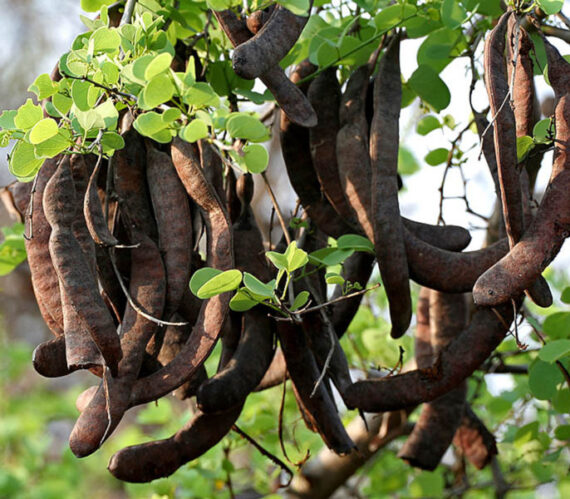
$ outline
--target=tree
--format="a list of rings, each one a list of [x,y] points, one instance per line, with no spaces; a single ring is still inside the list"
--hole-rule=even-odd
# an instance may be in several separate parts
[[[559,1],[516,2],[504,13],[500,2],[367,2],[336,4],[287,1],[273,5],[220,2],[127,1],[82,1],[85,11],[99,12],[60,60],[52,75],[40,75],[29,88],[38,98],[0,116],[2,146],[15,139],[9,167],[20,180],[5,191],[26,223],[26,236],[19,237],[21,226],[8,231],[2,247],[6,272],[28,257],[40,311],[56,338],[35,348],[34,368],[49,378],[87,369],[102,379],[99,387],[86,390],[76,401],[81,412],[70,437],[70,448],[78,458],[92,454],[108,439],[128,408],[160,399],[160,409],[145,408],[141,422],[162,422],[172,403],[161,398],[174,390],[180,398],[197,397],[193,418],[171,438],[123,448],[112,456],[108,469],[119,479],[138,483],[170,475],[189,461],[200,471],[201,455],[233,431],[262,451],[249,473],[272,470],[253,486],[266,494],[278,472],[289,468],[275,454],[301,469],[283,494],[325,498],[374,456],[374,471],[360,487],[370,496],[401,493],[419,496],[459,495],[494,488],[497,495],[542,484],[569,485],[561,478],[568,462],[569,361],[568,312],[556,310],[541,320],[536,305],[521,305],[524,291],[538,305],[549,308],[554,298],[541,274],[559,251],[570,227],[568,199],[568,63],[543,35],[567,38],[567,31],[554,25],[555,16],[567,24]],[[420,135],[465,123],[448,149],[434,149],[425,157],[429,165],[445,164],[438,227],[400,217],[397,194],[411,153],[399,147],[399,114],[418,98],[425,114],[416,126]],[[463,253],[472,238],[466,228],[443,224],[444,183],[449,170],[462,170],[468,154],[462,144],[464,134],[478,132],[499,200],[488,230],[489,247]],[[292,218],[279,207],[265,172],[271,159],[265,147],[271,118],[277,121],[288,176],[300,202]],[[465,58],[471,70],[470,102],[473,117],[441,115],[452,95],[439,73],[455,58]],[[220,476],[230,495],[251,487],[251,480],[239,477],[236,438],[228,437],[216,452],[215,470],[197,495],[212,495]],[[262,177],[284,237],[276,247],[258,229],[251,208],[254,175]],[[545,72],[554,91],[554,109],[540,121],[533,99],[534,75]],[[552,178],[537,211],[531,211],[535,179],[547,149],[555,150]],[[489,371],[515,375],[514,389],[492,398],[481,375]],[[479,49],[485,36],[484,72],[490,110],[477,111],[471,97],[481,77]],[[409,39],[423,38],[414,73],[402,82],[400,66]],[[347,433],[335,406],[331,382],[348,408],[369,412],[367,429],[353,410]],[[518,337],[518,318],[524,319],[545,346],[529,349]],[[282,424],[293,419],[293,397],[308,428],[298,438]],[[290,377],[294,396],[281,399],[276,389],[248,396],[253,390],[281,385]],[[409,435],[397,455],[425,473],[413,474],[388,446],[394,439]],[[388,311],[389,322],[360,300],[372,296]],[[437,466],[453,440],[456,456],[452,467]],[[328,448],[312,459],[302,458],[304,446],[316,449],[324,442]],[[353,383],[348,366],[358,366],[369,379]],[[504,460],[500,465],[494,436],[488,428],[498,428]],[[415,348],[408,332],[416,302]],[[289,458],[291,442],[301,442],[300,457]],[[184,487],[183,470],[168,482]],[[264,117],[251,110],[251,104],[267,106]],[[205,361],[210,373],[219,362],[219,373],[207,380]],[[565,304],[570,296],[552,282]],[[267,87],[265,93],[253,85],[257,77]],[[491,467],[476,475],[465,461],[478,468]],[[381,275],[371,277],[375,258]],[[538,417],[532,421],[525,407],[532,407]],[[389,364],[387,372],[369,364]],[[514,323],[513,339],[503,341]],[[288,79],[281,67],[294,67]],[[221,349],[211,352],[221,336]]]

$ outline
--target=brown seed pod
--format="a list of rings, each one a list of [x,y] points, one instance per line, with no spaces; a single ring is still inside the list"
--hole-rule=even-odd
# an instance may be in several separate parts
[[[275,64],[259,77],[273,95],[285,114],[294,122],[301,126],[310,127],[317,124],[317,117],[308,100],[300,89],[289,80],[278,64]],[[246,42],[251,38],[251,34],[243,20],[238,19],[236,15],[231,10],[213,11],[221,27],[235,47]]]
[[[199,457],[215,445],[228,433],[240,414],[243,407],[239,406],[219,414],[207,414],[197,411],[193,418],[180,430],[170,438],[124,448],[113,455],[108,466],[109,471],[117,478],[124,481],[137,483],[146,482],[169,476],[183,465]]]
[[[430,289],[425,287],[421,287],[418,298],[416,313],[416,326],[414,350],[416,365],[417,369],[425,369],[430,367],[433,362],[433,348],[431,342],[430,315]]]
[[[413,431],[400,451],[398,456],[416,467],[427,470],[434,470],[438,465],[445,452],[451,443],[462,418],[464,410],[467,385],[463,382],[451,391],[432,401],[423,405],[422,410]],[[435,358],[465,327],[467,319],[467,307],[464,295],[442,293],[431,290],[429,296],[429,322],[431,341],[431,348]],[[424,363],[423,358],[418,364],[418,368]],[[420,333],[426,333],[422,326]],[[431,361],[428,366],[422,367],[428,369],[431,365]],[[416,346],[419,339],[416,335]]]
[[[74,371],[68,367],[66,360],[66,351],[65,336],[62,335],[42,343],[35,348],[32,355],[32,360],[35,371],[45,377],[61,377],[69,374]]]
[[[275,4],[274,4],[262,10],[258,10],[254,12],[248,16],[246,21],[247,27],[251,33],[255,35],[260,31],[264,24],[268,21],[276,6]]]
[[[254,391],[261,391],[280,385],[287,377],[287,369],[285,359],[282,351],[279,347],[275,352],[275,354],[269,367],[263,377]]]
[[[46,218],[52,228],[49,241],[50,254],[62,288],[70,302],[71,307],[78,316],[84,328],[88,330],[112,373],[116,375],[118,363],[122,356],[121,345],[112,319],[99,293],[96,281],[89,265],[72,231],[75,214],[75,191],[68,156],[61,160],[55,173],[46,186],[43,198],[43,204]]]
[[[203,301],[198,318],[188,341],[175,359],[159,371],[137,381],[133,389],[130,404],[137,405],[158,399],[189,380],[198,370],[210,353],[218,338],[227,313],[230,297],[228,292]],[[171,148],[172,161],[187,192],[200,209],[206,224],[208,265],[223,271],[234,268],[232,233],[227,215],[212,187],[207,181],[200,165],[200,160],[196,146],[174,138]]]
[[[336,411],[333,401],[323,383],[319,385],[314,394],[315,383],[319,376],[319,371],[312,352],[307,346],[305,336],[301,328],[297,325],[287,322],[278,322],[277,331],[289,374],[304,408],[313,425],[318,431],[326,445],[338,454],[349,454],[354,448],[354,444],[346,432]]]
[[[241,78],[253,79],[262,75],[272,68],[278,65],[296,42],[310,16],[298,16],[286,9],[280,4],[274,9],[270,17],[255,36],[235,48],[232,58],[233,69]],[[311,0],[309,9],[313,5]]]
[[[484,424],[473,411],[469,404],[465,404],[463,417],[461,423],[454,436],[453,443],[461,455],[465,456],[478,470],[483,469],[498,452],[494,435],[486,428]]]
[[[414,406],[420,403],[433,400],[457,387],[481,365],[504,338],[513,319],[513,307],[509,304],[500,306],[495,309],[481,308],[476,310],[469,325],[460,335],[441,351],[433,367],[421,369],[390,377],[355,382],[347,391],[346,397],[351,406],[370,412],[390,411]]]
[[[506,302],[523,290],[529,288],[558,253],[564,241],[570,233],[570,177],[570,94],[568,84],[570,80],[570,66],[554,48],[545,43],[549,65],[549,78],[553,86],[557,100],[555,112],[556,130],[554,159],[551,177],[547,188],[535,217],[522,238],[511,250],[508,254],[482,275],[478,279],[472,291],[476,304],[493,306]]]
[[[77,457],[84,457],[96,451],[116,427],[129,407],[132,389],[140,370],[146,345],[156,330],[157,324],[138,313],[132,306],[128,304],[121,327],[121,344],[123,355],[116,377],[108,378],[100,385],[96,393],[77,421],[71,434],[69,443],[72,451]],[[138,231],[133,231],[130,241],[138,243],[138,247],[131,249],[131,268],[130,293],[133,299],[145,312],[155,317],[161,317],[164,306],[166,290],[165,272],[157,245],[148,236]],[[132,226],[129,219],[126,226]]]
[[[399,138],[399,119],[401,100],[401,82],[399,56],[399,36],[395,35],[380,62],[374,85],[374,111],[370,135],[371,187],[371,209],[375,251],[384,287],[387,293],[392,326],[391,333],[392,338],[399,338],[405,333],[410,324],[412,313],[407,259],[398,201],[397,173]]]

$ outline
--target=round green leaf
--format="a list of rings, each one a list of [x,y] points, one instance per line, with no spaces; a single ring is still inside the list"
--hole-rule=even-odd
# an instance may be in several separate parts
[[[414,154],[411,150],[404,146],[400,146],[398,152],[398,172],[402,175],[410,175],[420,170],[420,166]]]
[[[138,132],[143,135],[149,137],[165,129],[169,125],[162,120],[162,115],[156,112],[152,111],[139,115],[134,122],[133,125]]]
[[[184,93],[184,102],[195,108],[207,107],[210,106],[215,107],[219,105],[219,98],[209,84],[204,82],[196,82]]]
[[[60,128],[57,134],[50,138],[35,146],[34,151],[36,158],[51,158],[63,151],[72,146],[73,142],[71,133],[68,129]]]
[[[381,10],[374,18],[374,23],[378,31],[386,31],[392,28],[405,19],[413,16],[416,14],[417,10],[415,6],[403,3],[401,4],[391,5]]]
[[[16,115],[14,119],[14,124],[19,128],[26,131],[30,129],[38,122],[43,118],[43,112],[41,106],[35,105],[31,99],[27,99],[26,103],[19,108]]]
[[[448,149],[444,148],[438,148],[432,151],[431,151],[426,155],[425,160],[429,165],[434,166],[441,164],[446,162],[448,157],[449,153]]]
[[[251,173],[261,173],[266,170],[269,160],[269,156],[267,150],[262,145],[258,144],[250,144],[243,147],[244,156],[244,160],[248,170]]]
[[[445,82],[441,79],[436,71],[427,65],[420,65],[413,73],[408,82],[410,86],[422,100],[432,106],[438,111],[445,109],[450,104],[450,92]]]
[[[96,12],[100,10],[103,5],[111,5],[115,0],[81,0],[80,4],[82,9],[86,12]]]
[[[101,142],[104,148],[115,150],[119,150],[124,148],[125,144],[124,140],[122,136],[115,132],[105,132],[102,137]]]
[[[532,138],[528,136],[517,137],[517,160],[519,164],[526,158],[529,153],[534,147],[534,142]]]
[[[561,294],[561,298],[560,298],[563,303],[570,304],[570,287],[566,287],[562,292]]]
[[[546,118],[536,123],[533,129],[533,133],[534,141],[538,143],[545,143],[549,142],[553,139],[549,137],[549,133],[551,126],[551,118]]]
[[[267,129],[258,119],[250,115],[243,113],[231,113],[226,122],[226,129],[231,137],[257,141],[264,139],[267,135]]]
[[[558,390],[552,401],[554,409],[558,412],[563,414],[564,413],[570,413],[570,390],[567,388],[563,388]]]
[[[149,80],[167,70],[170,66],[173,58],[170,53],[165,52],[156,56],[151,60],[148,63],[144,72],[144,79]]]
[[[65,116],[70,110],[73,103],[72,99],[66,96],[59,93],[56,93],[52,98],[52,102],[54,106],[61,116]]]
[[[543,324],[543,330],[551,339],[570,338],[570,312],[556,312],[547,316]]]
[[[418,50],[417,61],[419,66],[426,65],[430,66],[437,73],[441,72],[452,60],[451,54],[460,53],[464,46],[464,43],[457,43],[463,35],[460,30],[453,30],[445,27],[430,33],[424,41]]]
[[[50,77],[46,72],[35,79],[34,83],[27,90],[33,92],[37,95],[39,99],[45,99],[50,97],[56,93],[58,89],[58,84],[52,81]]]
[[[560,425],[555,429],[554,434],[556,439],[561,440],[570,440],[570,425]]]
[[[295,298],[292,305],[291,306],[291,311],[295,311],[302,307],[306,304],[308,300],[310,295],[308,291],[301,291]]]
[[[197,296],[202,299],[206,299],[220,294],[226,292],[234,290],[238,288],[242,280],[242,273],[236,269],[232,269],[219,274],[209,280],[199,288]]]
[[[169,124],[177,120],[181,117],[181,112],[179,109],[175,108],[169,108],[171,109],[167,109],[162,115],[162,118],[163,122]]]
[[[451,29],[454,29],[460,26],[466,18],[467,14],[461,3],[454,0],[444,0],[441,9],[441,17],[442,21],[445,25]]]
[[[326,283],[330,285],[343,285],[345,281],[345,280],[340,274],[334,273],[327,273],[325,276]]]
[[[545,400],[553,398],[557,391],[557,386],[562,380],[562,376],[559,369],[555,364],[551,364],[537,359],[530,368],[528,382],[531,393],[539,400]]]
[[[306,16],[309,9],[310,8],[310,4],[309,0],[277,0],[277,2],[287,9],[291,11],[293,14],[301,16]]]
[[[17,143],[12,152],[9,159],[9,168],[11,173],[17,177],[22,178],[26,178],[33,177],[37,172],[45,160],[36,158],[33,145],[23,141]]]
[[[424,136],[436,129],[441,128],[441,125],[439,121],[435,116],[431,115],[427,115],[422,118],[418,123],[416,128],[416,132],[421,135]]]
[[[88,111],[94,107],[101,90],[97,88],[89,82],[81,80],[76,80],[72,82],[71,91],[71,96],[76,107],[82,111]]]
[[[91,36],[90,43],[90,47],[92,47],[94,53],[102,52],[107,53],[111,53],[117,51],[120,45],[121,39],[119,34],[115,28],[100,27]]]
[[[198,118],[192,121],[180,131],[180,137],[187,142],[192,143],[204,138],[208,136],[208,125]]]
[[[46,118],[39,121],[32,129],[29,136],[29,140],[31,144],[38,144],[43,142],[57,135],[58,131],[58,127],[57,123],[54,119],[50,118]]]
[[[537,0],[537,2],[540,7],[546,14],[551,15],[557,14],[561,10],[565,0]]]
[[[539,353],[539,358],[545,362],[552,363],[570,354],[570,339],[562,339],[553,341],[543,346]]]
[[[152,79],[148,84],[143,91],[144,105],[140,108],[150,110],[170,100],[174,94],[175,88],[169,76],[165,74],[160,74]]]
[[[234,295],[230,301],[229,305],[230,309],[236,312],[243,312],[249,310],[258,304],[258,302],[249,297],[249,295],[241,290],[237,290],[239,291]]]
[[[214,277],[222,273],[221,270],[208,267],[203,267],[205,268],[200,269],[193,273],[189,284],[191,292],[196,296],[200,288],[207,282]]]
[[[346,234],[338,238],[337,243],[337,247],[340,249],[352,249],[356,251],[366,251],[374,254],[374,246],[372,242],[368,239],[362,236],[354,234]]]
[[[274,296],[274,290],[273,286],[264,283],[248,272],[244,272],[243,279],[243,283],[246,288],[250,291],[255,294],[263,297],[270,298]]]

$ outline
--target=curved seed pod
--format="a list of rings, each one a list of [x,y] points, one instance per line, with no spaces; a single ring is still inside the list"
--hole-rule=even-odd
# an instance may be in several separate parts
[[[190,379],[203,363],[213,348],[220,334],[223,323],[228,312],[230,296],[228,292],[202,302],[198,318],[188,341],[181,350],[176,358],[166,366],[150,376],[138,380],[133,389],[130,405],[137,405],[160,398]],[[232,249],[232,237],[230,225],[227,215],[212,187],[207,181],[202,170],[197,150],[193,144],[189,144],[178,139],[174,139],[171,148],[172,160],[178,174],[187,192],[200,209],[206,225],[208,265],[223,271],[234,268],[234,261]]]
[[[241,77],[247,79],[253,79],[262,75],[275,66],[284,58],[296,42],[310,16],[298,16],[278,4],[267,21],[255,36],[235,48],[232,58],[234,72]],[[309,11],[312,5],[310,1]]]
[[[97,162],[91,174],[84,200],[83,211],[88,230],[95,243],[102,246],[114,246],[118,244],[118,240],[113,235],[110,231],[104,215],[97,189],[97,184],[102,162],[102,157]]]
[[[528,289],[558,253],[564,241],[570,233],[570,163],[570,95],[568,83],[570,79],[570,64],[566,63],[557,51],[546,43],[549,66],[549,78],[553,86],[557,100],[555,111],[556,129],[554,159],[551,177],[536,216],[519,242],[513,247],[511,251],[478,279],[473,290],[474,299],[477,304],[494,306],[507,301],[524,289]]]
[[[258,10],[254,12],[247,17],[246,23],[247,27],[251,33],[255,35],[260,31],[264,24],[268,21],[276,6],[275,4],[274,4],[262,10]]]
[[[284,356],[282,350],[278,348],[269,367],[263,377],[254,391],[261,391],[280,385],[287,378],[287,368]]]
[[[434,225],[418,222],[402,217],[402,222],[405,228],[409,230],[413,235],[425,242],[433,246],[450,251],[454,251],[459,252],[466,248],[471,242],[471,236],[468,230],[462,227],[453,225]]]
[[[301,126],[310,127],[317,124],[317,117],[308,100],[300,89],[292,82],[287,77],[278,64],[275,64],[259,77],[273,95],[276,101],[290,120]],[[235,47],[247,41],[252,37],[244,21],[239,19],[231,10],[225,10],[223,11],[213,11],[221,27]]]
[[[202,139],[197,142],[200,156],[200,163],[207,180],[213,187],[218,197],[224,206],[227,207],[226,192],[224,186],[224,171],[222,161],[219,155],[215,151],[212,145],[206,140]]]
[[[59,164],[57,170],[46,186],[43,199],[46,219],[53,228],[49,239],[49,250],[62,288],[69,300],[71,306],[91,335],[112,373],[116,375],[118,363],[122,356],[121,345],[112,319],[99,293],[96,281],[78,243],[71,230],[74,219],[75,193],[71,172],[69,157],[65,157]]]
[[[123,119],[122,126],[122,136],[125,142],[125,147],[114,154],[113,184],[120,203],[127,211],[130,219],[136,228],[146,234],[154,241],[158,240],[157,228],[152,212],[150,196],[146,176],[146,154],[144,140],[132,126],[133,117],[128,112]]]
[[[70,374],[74,369],[69,369],[66,360],[66,347],[65,338],[63,335],[42,343],[35,348],[32,355],[32,360],[35,371],[45,377],[51,378],[64,376]]]
[[[470,292],[478,278],[508,252],[508,242],[504,239],[480,250],[460,253],[448,251],[429,245],[404,229],[404,234],[410,277],[418,284],[440,291],[455,293]]]
[[[242,333],[236,351],[228,363],[220,361],[225,367],[199,388],[197,395],[198,408],[207,413],[224,411],[234,406],[241,405],[262,379],[272,360],[274,352],[274,339],[273,324],[264,308],[256,307],[243,314],[243,322],[236,313]],[[244,174],[238,179],[237,193],[242,203],[242,213],[233,228],[236,268],[243,272],[249,272],[263,282],[268,282],[271,277],[264,254],[263,240],[249,205],[253,194],[253,180],[250,174]]]
[[[390,335],[394,338],[400,338],[409,327],[412,315],[408,267],[398,200],[397,172],[399,139],[399,120],[401,100],[401,82],[399,56],[399,36],[395,35],[380,62],[374,85],[374,112],[371,128],[370,142],[371,180],[371,209],[375,250],[382,281],[387,294],[392,327]]]
[[[219,414],[206,414],[198,411],[191,420],[180,430],[170,438],[124,448],[113,455],[108,466],[109,471],[117,478],[124,481],[138,483],[147,482],[170,475],[183,465],[199,457],[219,442],[230,430],[241,412],[242,406],[238,406]]]
[[[497,25],[491,32],[485,42],[484,61],[487,91],[489,98],[491,113],[495,118],[494,125],[494,142],[499,181],[501,189],[501,198],[506,229],[510,247],[514,245],[521,237],[523,230],[523,222],[522,201],[519,176],[517,169],[516,134],[515,116],[512,108],[508,105],[509,85],[507,81],[507,70],[504,56],[505,46],[505,39],[508,21],[513,11],[510,11],[502,15]]]
[[[352,283],[358,282],[364,288],[368,281],[373,270],[374,256],[368,253],[358,252],[349,257],[344,263],[343,278]],[[347,329],[359,308],[364,295],[363,294],[335,303],[330,306],[332,308],[331,319],[337,337],[341,338]],[[338,285],[333,294],[332,299],[342,296],[342,287]]]
[[[336,152],[336,136],[340,127],[339,120],[339,109],[341,97],[340,86],[336,76],[336,68],[329,68],[317,76],[311,83],[308,90],[308,98],[318,117],[318,124],[309,130],[310,144],[312,162],[323,192],[340,216],[350,222],[354,215],[345,198],[339,175]]]
[[[0,188],[0,199],[11,217],[18,220],[21,223],[25,221],[27,207],[29,202],[33,183],[28,182],[26,183],[15,181],[10,184],[10,185]]]
[[[53,265],[49,250],[49,240],[51,232],[51,228],[45,216],[43,202],[43,195],[47,183],[56,171],[58,162],[63,156],[56,157],[46,160],[36,176],[35,189],[32,200],[32,206],[31,237],[25,240],[25,244],[28,262],[30,267],[33,290],[44,320],[52,332],[57,336],[63,333],[63,319],[59,280]],[[23,205],[19,202],[17,197],[16,202]],[[26,203],[30,200],[29,195]]]
[[[321,383],[314,394],[312,394],[315,383],[319,376],[319,371],[311,350],[307,346],[304,333],[299,326],[288,322],[278,322],[277,331],[289,374],[300,399],[313,425],[318,431],[326,445],[338,454],[349,454],[355,446],[346,432],[336,411],[333,401],[323,383]]]
[[[425,369],[430,367],[433,362],[433,350],[431,342],[430,315],[430,289],[425,287],[421,287],[418,298],[416,313],[416,326],[414,350],[416,365],[418,369]]]
[[[95,249],[96,255],[97,276],[101,289],[101,293],[108,307],[112,312],[116,323],[119,324],[122,320],[122,314],[125,308],[126,302],[126,297],[122,291],[113,268],[109,254],[106,248],[96,245]]]
[[[397,456],[408,462],[413,466],[428,470],[434,470],[438,465],[445,452],[451,443],[460,424],[463,415],[467,385],[465,381],[457,387],[431,402],[424,404],[421,413],[411,434]],[[467,307],[464,295],[442,293],[431,290],[429,301],[429,318],[431,337],[431,346],[436,357],[465,327],[467,319]]]
[[[75,405],[76,405],[76,409],[80,412],[83,412],[90,402],[94,396],[98,389],[98,386],[91,386],[78,395]]]
[[[494,435],[486,428],[484,424],[473,411],[469,404],[465,404],[463,417],[461,423],[454,436],[453,443],[460,453],[464,456],[479,470],[484,468],[498,452]]]
[[[390,377],[356,382],[345,392],[351,407],[356,407],[368,412],[376,412],[397,410],[433,400],[457,387],[481,365],[504,338],[513,319],[513,307],[509,304],[492,309],[488,308],[480,308],[476,310],[469,325],[460,335],[441,351],[433,367],[421,369]]]
[[[184,293],[188,287],[190,278],[192,238],[192,223],[189,203],[187,194],[176,172],[169,155],[160,151],[149,141],[147,147],[146,173],[154,214],[158,229],[159,246],[163,259],[166,272],[167,290],[164,318],[167,320],[178,309]]]
[[[140,370],[146,345],[156,330],[158,325],[140,314],[128,304],[121,328],[121,343],[123,358],[119,365],[118,376],[106,379],[108,390],[103,382],[77,421],[70,436],[69,444],[72,451],[77,457],[84,457],[96,451],[116,427],[129,407],[131,392]],[[161,317],[164,307],[166,288],[165,272],[157,245],[148,236],[138,231],[134,231],[130,240],[138,243],[138,247],[131,249],[131,267],[130,294],[139,306],[154,317]],[[128,226],[132,225],[128,219]]]

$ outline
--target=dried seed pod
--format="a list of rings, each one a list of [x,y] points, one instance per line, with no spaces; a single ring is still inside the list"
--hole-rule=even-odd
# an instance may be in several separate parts
[[[278,348],[269,367],[256,388],[255,391],[262,391],[281,384],[287,377],[287,369],[285,359],[282,350]]]
[[[205,300],[202,304],[198,318],[188,341],[181,350],[176,358],[159,371],[137,381],[133,389],[130,404],[137,405],[158,399],[189,380],[200,368],[214,346],[220,334],[223,323],[227,314],[230,297],[228,292]],[[172,160],[179,177],[187,192],[199,207],[205,222],[207,233],[207,245],[208,265],[223,271],[228,270],[234,267],[232,234],[227,214],[212,187],[207,181],[200,165],[200,160],[196,146],[174,138],[171,148]]]
[[[294,122],[301,126],[310,127],[317,124],[317,117],[308,100],[300,89],[289,80],[278,64],[275,64],[259,77],[273,95],[285,114]],[[232,44],[236,47],[246,42],[252,37],[244,21],[239,19],[231,10],[225,10],[223,11],[213,11],[221,27],[230,40]]]
[[[463,457],[464,456],[479,470],[484,468],[498,452],[494,435],[486,428],[484,424],[473,411],[469,404],[465,404],[463,417],[461,423],[454,436],[453,443]]]
[[[421,369],[390,377],[355,382],[346,392],[346,397],[351,406],[370,412],[390,411],[414,406],[420,403],[433,400],[457,387],[483,363],[504,338],[513,319],[513,307],[509,304],[500,306],[495,309],[481,308],[476,310],[469,325],[460,335],[441,351],[433,367]]]
[[[392,326],[391,333],[392,338],[399,338],[407,331],[412,317],[408,267],[398,200],[397,172],[399,139],[399,119],[401,100],[401,82],[399,56],[399,36],[395,35],[380,62],[374,85],[374,111],[370,135],[371,186],[371,210],[375,251],[384,287],[387,293]]]
[[[261,76],[272,68],[278,65],[296,42],[310,16],[297,16],[279,4],[274,10],[267,21],[255,36],[235,48],[232,58],[234,72],[243,78],[252,79]]]
[[[255,11],[248,16],[246,21],[247,27],[251,33],[255,35],[260,31],[264,24],[268,21],[276,6],[274,3],[265,9]]]
[[[66,360],[66,351],[65,336],[62,335],[42,343],[35,348],[32,355],[32,360],[35,371],[45,377],[61,377],[69,374],[74,371],[68,367]]]
[[[75,214],[75,191],[68,156],[61,160],[55,173],[46,186],[43,198],[43,202],[46,218],[52,228],[49,243],[50,254],[62,288],[70,302],[71,306],[80,319],[83,326],[87,329],[113,374],[117,373],[118,363],[122,356],[121,345],[112,319],[101,297],[93,274],[72,231]]]

